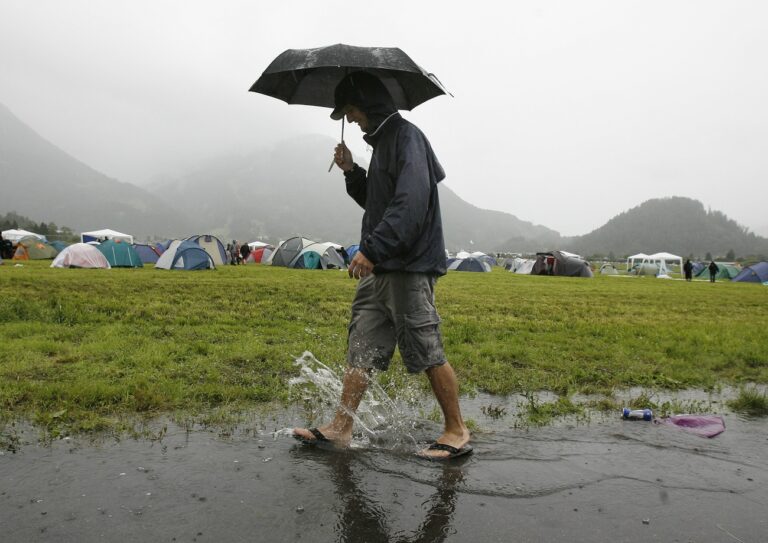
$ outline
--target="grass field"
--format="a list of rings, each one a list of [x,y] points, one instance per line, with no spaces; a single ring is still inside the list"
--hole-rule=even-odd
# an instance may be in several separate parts
[[[7,262],[0,271],[0,420],[26,419],[55,432],[123,429],[126,418],[178,412],[198,414],[215,409],[236,412],[271,401],[288,401],[288,379],[298,374],[293,359],[306,350],[331,367],[341,367],[345,359],[347,318],[356,282],[337,270],[321,272],[257,266],[223,267],[213,272],[168,272],[150,268],[101,270],[50,269],[47,262],[32,262],[18,268]],[[715,388],[722,385],[768,384],[768,343],[764,331],[768,318],[768,288],[758,284],[693,282],[649,278],[599,277],[588,279],[520,276],[497,269],[489,274],[452,272],[438,283],[437,299],[448,357],[458,374],[463,392],[484,391],[498,395],[552,391],[560,397],[553,414],[570,410],[573,393],[612,394],[615,390],[638,386],[653,389]],[[407,378],[397,361],[381,380],[394,389]]]

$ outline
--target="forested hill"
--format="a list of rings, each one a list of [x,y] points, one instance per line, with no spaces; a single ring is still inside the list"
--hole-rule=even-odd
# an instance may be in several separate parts
[[[757,236],[721,212],[705,209],[701,202],[686,197],[670,197],[649,200],[613,218],[601,227],[585,235],[567,239],[564,243],[569,249],[582,254],[624,255],[642,252],[649,253],[664,251],[686,256],[691,255],[702,258],[709,252],[715,257],[723,256],[732,251],[736,256],[768,255],[768,239]]]

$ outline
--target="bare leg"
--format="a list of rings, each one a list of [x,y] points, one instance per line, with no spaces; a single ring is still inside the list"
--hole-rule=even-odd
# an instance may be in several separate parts
[[[322,434],[336,445],[345,447],[351,442],[353,423],[353,415],[356,411],[368,387],[370,376],[370,371],[365,369],[348,367],[345,371],[343,379],[343,388],[339,406],[332,421],[328,424],[318,428]],[[302,428],[294,428],[293,434],[308,440],[316,439],[309,430]]]
[[[453,369],[448,362],[442,365],[429,368],[426,372],[434,393],[444,415],[444,433],[438,438],[436,442],[460,448],[469,442],[470,434],[461,415],[458,396],[458,383]],[[446,451],[424,449],[420,454],[424,456],[440,457],[449,455]]]

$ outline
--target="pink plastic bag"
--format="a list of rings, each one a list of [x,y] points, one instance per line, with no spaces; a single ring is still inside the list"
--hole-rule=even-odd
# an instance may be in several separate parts
[[[680,415],[674,415],[666,418],[656,419],[656,423],[670,426],[674,426],[682,429],[688,432],[704,437],[711,438],[716,436],[725,431],[725,424],[723,418],[717,415],[700,415],[682,414]]]

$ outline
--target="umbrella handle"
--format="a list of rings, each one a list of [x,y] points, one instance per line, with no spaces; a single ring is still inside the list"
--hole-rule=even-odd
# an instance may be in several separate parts
[[[345,120],[343,116],[342,119],[341,140],[342,145],[344,142],[344,128]],[[330,173],[335,163],[335,156],[331,163],[328,170],[328,173]]]

